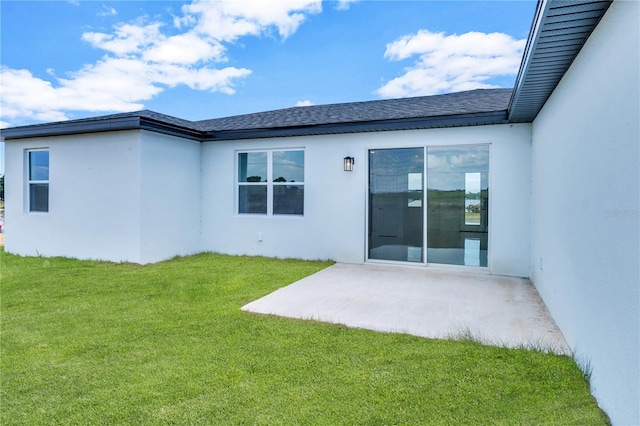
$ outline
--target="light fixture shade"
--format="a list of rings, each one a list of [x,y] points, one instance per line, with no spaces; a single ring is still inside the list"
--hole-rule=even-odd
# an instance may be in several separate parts
[[[349,156],[345,157],[344,158],[344,171],[353,171],[353,167],[355,163],[354,158]]]

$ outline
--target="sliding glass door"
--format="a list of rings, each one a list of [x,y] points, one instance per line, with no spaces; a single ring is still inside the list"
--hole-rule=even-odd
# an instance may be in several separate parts
[[[427,148],[427,262],[432,263],[487,267],[488,254],[488,206],[489,146],[438,147]]]
[[[488,262],[489,150],[489,145],[472,146],[426,147],[426,165],[425,160],[425,148],[406,148],[369,150],[368,259],[373,259],[408,262],[461,265],[486,267]],[[427,191],[424,191],[425,179]]]
[[[424,148],[405,148],[403,149],[392,149],[370,150],[369,155],[369,206],[368,259],[376,259],[412,262],[424,262],[423,251],[424,235],[424,196],[423,192],[424,168]]]

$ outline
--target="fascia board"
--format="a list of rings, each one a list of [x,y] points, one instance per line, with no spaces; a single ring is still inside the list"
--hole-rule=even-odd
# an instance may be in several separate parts
[[[280,137],[305,136],[332,134],[362,133],[369,132],[411,130],[450,127],[459,127],[476,125],[499,124],[507,123],[507,111],[495,111],[491,112],[458,115],[395,120],[386,120],[365,122],[345,123],[290,127],[286,128],[269,128],[233,131],[223,131],[211,132],[205,141],[215,141],[249,139]]]
[[[0,133],[5,140],[68,135],[76,134],[140,129],[140,117],[123,117],[108,120],[73,122],[62,122],[2,129]]]
[[[543,0],[538,3],[531,30],[528,38],[520,67],[516,80],[513,93],[508,108],[510,119],[513,107],[516,105],[521,91],[522,85],[525,80],[529,70],[529,65],[540,37],[540,28],[542,24],[544,16],[547,14],[551,4],[547,0]]]
[[[194,140],[201,140],[203,136],[202,132],[170,125],[170,124],[137,116],[130,116],[103,120],[72,122],[63,122],[29,126],[25,126],[5,129],[0,130],[0,134],[4,140],[11,140],[40,137],[46,137],[93,133],[108,132],[128,130],[145,130],[174,136],[185,137]]]

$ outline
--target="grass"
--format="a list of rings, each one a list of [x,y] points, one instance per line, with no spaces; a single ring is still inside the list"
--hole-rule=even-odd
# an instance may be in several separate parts
[[[1,280],[0,423],[4,425],[55,424],[205,424],[324,425],[349,424],[606,424],[606,419],[591,396],[582,372],[571,358],[535,351],[490,347],[471,341],[430,340],[406,335],[374,332],[315,322],[249,314],[239,309],[242,305],[329,265],[325,263],[203,254],[145,266],[55,258],[19,257],[1,252]]]
[[[465,224],[476,224],[480,225],[481,221],[480,213],[479,212],[477,213],[465,211]]]

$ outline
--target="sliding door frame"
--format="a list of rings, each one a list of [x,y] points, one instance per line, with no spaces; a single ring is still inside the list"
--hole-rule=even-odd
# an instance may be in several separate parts
[[[491,142],[481,142],[479,143],[447,144],[401,145],[390,146],[386,145],[370,146],[365,147],[366,168],[365,175],[365,199],[365,236],[364,247],[366,263],[427,267],[437,269],[491,274],[491,262],[492,250],[491,246],[492,226],[492,189],[493,148]],[[476,147],[478,146],[487,146],[489,150],[488,183],[489,193],[488,197],[487,244],[487,266],[472,266],[429,262],[428,253],[428,176],[428,148],[445,148]],[[370,194],[370,151],[377,150],[405,149],[423,148],[422,199],[423,206],[422,218],[423,222],[422,231],[422,262],[390,260],[370,258],[370,219],[371,215]]]

